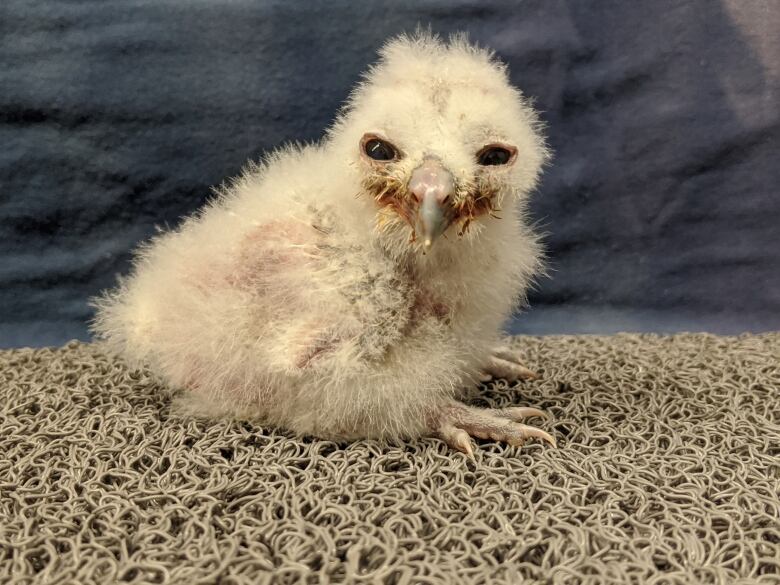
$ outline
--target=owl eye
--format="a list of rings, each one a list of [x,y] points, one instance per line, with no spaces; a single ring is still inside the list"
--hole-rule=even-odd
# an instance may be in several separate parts
[[[513,161],[517,150],[512,147],[497,145],[489,145],[481,149],[477,154],[477,162],[483,166],[496,166],[505,165]]]
[[[386,141],[376,137],[371,137],[364,140],[363,149],[366,155],[373,160],[381,162],[388,162],[396,159],[398,155],[397,149],[393,145]]]

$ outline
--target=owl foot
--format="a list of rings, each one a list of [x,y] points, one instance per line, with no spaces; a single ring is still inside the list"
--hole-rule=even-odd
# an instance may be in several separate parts
[[[484,368],[480,381],[488,381],[493,378],[501,378],[511,382],[519,380],[531,380],[539,378],[537,374],[523,365],[518,355],[509,348],[501,346],[493,349],[487,363]]]
[[[505,442],[514,446],[522,445],[528,438],[540,438],[555,447],[557,442],[551,435],[540,429],[517,422],[530,417],[548,417],[543,411],[528,407],[513,407],[494,409],[471,407],[458,402],[453,402],[441,409],[435,423],[434,434],[446,442],[449,446],[462,452],[473,458],[471,436],[479,438]]]

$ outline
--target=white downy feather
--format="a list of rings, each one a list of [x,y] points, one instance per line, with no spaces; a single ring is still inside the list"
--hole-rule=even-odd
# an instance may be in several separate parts
[[[93,331],[113,350],[132,362],[145,363],[171,387],[183,390],[182,403],[199,414],[255,416],[298,433],[335,438],[382,437],[393,439],[429,434],[428,419],[436,407],[474,384],[504,323],[522,299],[531,277],[540,270],[540,245],[524,218],[525,203],[547,157],[537,116],[522,95],[510,85],[505,68],[488,53],[457,36],[446,43],[428,34],[389,41],[320,144],[281,148],[224,189],[212,204],[139,250],[132,274],[99,300]],[[451,173],[464,194],[488,173],[500,211],[476,218],[462,237],[453,225],[425,255],[418,243],[410,242],[411,228],[398,217],[389,218],[363,186],[372,170],[360,156],[359,143],[366,131],[386,137],[405,154],[391,172],[403,184],[426,156],[436,156]],[[479,167],[474,153],[495,140],[517,146],[517,161],[508,169]]]

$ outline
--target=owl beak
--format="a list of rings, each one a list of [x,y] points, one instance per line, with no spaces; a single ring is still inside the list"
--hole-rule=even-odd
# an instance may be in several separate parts
[[[413,171],[408,187],[417,202],[417,215],[415,225],[415,231],[422,239],[424,249],[428,250],[436,239],[451,225],[457,214],[452,204],[455,183],[452,174],[447,170],[435,159],[427,159],[418,168]]]

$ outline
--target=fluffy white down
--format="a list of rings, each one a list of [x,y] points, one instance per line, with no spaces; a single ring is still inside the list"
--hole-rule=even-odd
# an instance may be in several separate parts
[[[381,437],[393,439],[429,434],[428,420],[440,405],[472,386],[509,317],[539,267],[540,248],[523,215],[525,201],[547,156],[534,112],[509,82],[505,70],[490,54],[457,37],[446,43],[426,34],[391,40],[320,144],[282,148],[221,191],[215,201],[174,230],[159,236],[139,250],[133,273],[98,301],[93,330],[110,348],[132,362],[144,362],[172,388],[183,390],[179,403],[197,414],[251,416],[302,434],[336,438]],[[404,179],[425,156],[437,156],[465,190],[484,172],[502,173],[490,179],[500,185],[497,217],[481,215],[461,237],[453,225],[427,254],[409,240],[410,228],[398,220],[380,228],[378,205],[362,186],[368,170],[357,146],[364,132],[378,132],[405,151],[394,172]],[[494,139],[514,144],[520,153],[510,170],[479,169],[473,153]]]

